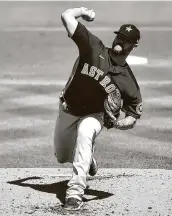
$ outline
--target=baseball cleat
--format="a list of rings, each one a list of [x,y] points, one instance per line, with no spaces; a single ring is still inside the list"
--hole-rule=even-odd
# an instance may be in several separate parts
[[[80,209],[83,205],[83,201],[73,197],[67,199],[65,204],[63,208],[66,210],[71,211],[75,211],[80,210]]]
[[[91,176],[95,176],[98,170],[98,168],[96,160],[93,158],[92,159],[92,160],[89,171],[89,175]]]

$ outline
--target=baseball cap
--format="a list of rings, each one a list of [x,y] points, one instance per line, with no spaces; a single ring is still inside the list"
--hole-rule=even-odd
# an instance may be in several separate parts
[[[130,40],[131,41],[136,44],[138,44],[140,37],[140,32],[136,26],[132,24],[126,24],[122,25],[118,31],[114,31],[114,33],[119,34],[121,34],[129,38]]]

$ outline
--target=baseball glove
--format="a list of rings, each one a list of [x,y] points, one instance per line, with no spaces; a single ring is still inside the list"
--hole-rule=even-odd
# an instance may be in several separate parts
[[[104,102],[104,108],[105,112],[104,117],[104,126],[109,129],[110,128],[112,128],[117,121],[120,114],[121,104],[121,96],[120,92],[118,88],[116,88],[111,94],[110,92]]]

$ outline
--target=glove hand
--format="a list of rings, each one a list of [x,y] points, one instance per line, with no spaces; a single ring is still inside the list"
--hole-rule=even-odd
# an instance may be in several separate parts
[[[84,7],[81,7],[81,12],[82,14],[81,15],[82,19],[88,22],[93,21],[95,18],[95,13],[93,9],[89,9]]]
[[[120,92],[118,88],[116,88],[111,94],[110,92],[104,102],[104,108],[105,112],[104,119],[104,126],[109,129],[109,128],[113,128],[116,124],[118,120],[119,114],[120,116],[121,102],[121,96]]]
[[[112,108],[112,106],[111,108],[108,102],[109,101],[105,101],[104,106],[105,107],[106,117],[108,117],[110,121],[111,120],[113,122],[115,122],[117,119],[114,114],[114,112]],[[113,106],[113,104],[110,105]]]
[[[116,121],[116,115],[118,115],[120,111],[121,107],[121,95],[119,89],[116,88],[114,92],[108,94],[108,95],[104,102],[104,108],[106,113],[110,118],[111,119],[114,121]]]
[[[108,129],[113,128],[117,121],[117,118],[114,117],[113,119],[109,117],[110,116],[105,113],[104,116],[104,126]]]

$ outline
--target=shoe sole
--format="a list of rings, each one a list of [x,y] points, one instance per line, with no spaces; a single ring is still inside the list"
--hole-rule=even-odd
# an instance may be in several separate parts
[[[72,209],[68,208],[64,208],[65,210],[70,211],[77,211],[81,209],[81,207],[85,204],[83,202],[77,207],[79,208]]]

